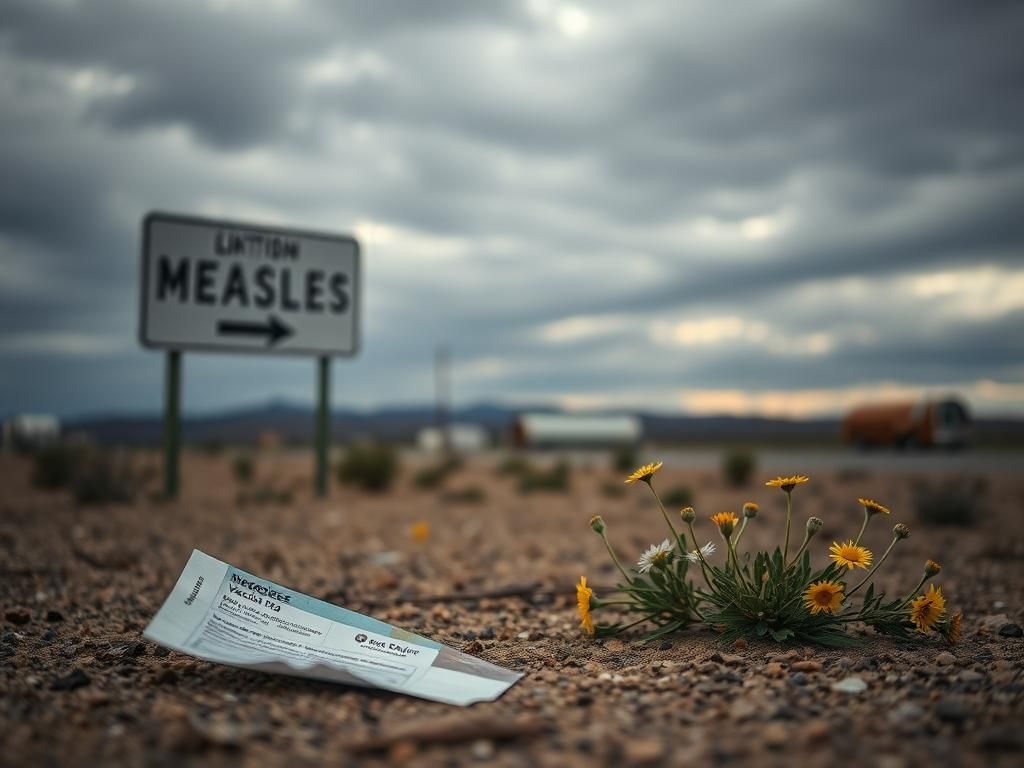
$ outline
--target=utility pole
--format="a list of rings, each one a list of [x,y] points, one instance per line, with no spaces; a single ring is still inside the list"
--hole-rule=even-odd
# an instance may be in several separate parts
[[[450,354],[446,345],[441,344],[436,347],[435,354],[435,400],[436,404],[435,419],[437,427],[441,432],[444,455],[449,458],[452,454],[452,447],[449,420],[450,399],[451,395],[450,386]]]

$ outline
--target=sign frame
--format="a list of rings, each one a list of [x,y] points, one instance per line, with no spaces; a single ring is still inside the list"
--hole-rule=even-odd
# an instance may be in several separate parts
[[[140,275],[138,339],[143,348],[166,351],[172,350],[285,357],[355,357],[362,349],[362,251],[359,241],[351,235],[329,233],[322,231],[283,226],[279,227],[227,219],[219,219],[154,210],[147,213],[142,220],[142,245],[140,255]],[[354,264],[351,279],[352,346],[350,350],[318,349],[307,347],[276,347],[269,343],[263,347],[201,342],[172,343],[149,339],[147,335],[147,323],[149,308],[150,253],[151,241],[150,227],[152,222],[165,222],[203,227],[241,230],[273,235],[347,244],[354,249]],[[281,322],[274,310],[267,310],[269,323]]]

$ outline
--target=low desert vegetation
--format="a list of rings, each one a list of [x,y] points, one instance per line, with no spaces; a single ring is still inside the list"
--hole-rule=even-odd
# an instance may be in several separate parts
[[[591,636],[610,636],[641,625],[654,626],[647,640],[677,631],[694,622],[703,622],[718,631],[725,642],[753,638],[843,646],[858,642],[846,632],[850,624],[866,625],[881,633],[907,640],[935,634],[954,644],[961,635],[961,613],[947,613],[945,596],[936,584],[922,587],[942,570],[940,564],[927,559],[918,582],[906,593],[892,598],[877,590],[871,579],[900,541],[911,535],[908,526],[896,522],[888,548],[878,557],[861,544],[865,531],[874,518],[889,519],[891,510],[871,498],[859,498],[864,514],[857,537],[834,541],[829,548],[829,564],[822,568],[812,568],[808,545],[824,526],[820,517],[807,517],[799,547],[792,530],[794,490],[810,481],[805,475],[775,477],[764,484],[787,495],[784,533],[774,550],[744,551],[740,545],[747,527],[760,517],[757,503],[745,502],[740,513],[721,511],[707,517],[719,541],[696,532],[697,512],[688,505],[671,517],[652,482],[662,463],[644,465],[626,477],[626,484],[642,483],[649,488],[670,535],[642,552],[635,566],[625,568],[611,542],[608,529],[601,515],[591,518],[590,527],[600,536],[621,579],[611,597],[598,598],[583,576],[577,586],[577,605],[582,629]],[[595,613],[606,610],[615,616],[609,623],[596,622]],[[689,571],[700,571],[703,585],[697,586]]]
[[[722,460],[722,475],[727,485],[734,488],[742,488],[749,485],[756,469],[756,455],[748,449],[734,448],[724,454]]]
[[[535,492],[548,492],[563,493],[569,490],[571,482],[571,469],[567,460],[560,459],[548,469],[531,467],[520,475],[518,488],[520,493],[527,494]]]
[[[982,478],[974,478],[951,478],[939,481],[919,481],[914,485],[912,493],[912,502],[918,521],[925,525],[971,527],[981,518],[987,495],[987,482]]]
[[[340,483],[353,486],[365,491],[378,493],[386,491],[391,487],[399,471],[399,459],[396,451],[392,446],[382,443],[368,443],[356,443],[349,447],[337,465],[336,475]]]

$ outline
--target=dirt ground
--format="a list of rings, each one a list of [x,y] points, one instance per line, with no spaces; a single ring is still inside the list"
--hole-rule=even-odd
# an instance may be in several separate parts
[[[0,630],[0,765],[468,765],[489,763],[512,766],[731,764],[1020,765],[1024,759],[1024,587],[1024,475],[998,471],[987,475],[980,522],[970,528],[928,527],[914,519],[911,476],[859,470],[819,472],[795,494],[797,528],[812,513],[827,521],[813,556],[823,563],[831,537],[854,536],[860,521],[857,496],[872,496],[893,508],[893,518],[869,530],[866,543],[878,553],[887,543],[892,522],[903,520],[913,528],[883,569],[879,587],[908,591],[929,556],[944,564],[939,579],[950,608],[964,611],[964,640],[953,648],[933,639],[912,646],[863,634],[863,645],[841,651],[755,642],[740,648],[723,645],[712,630],[698,627],[644,647],[630,637],[595,641],[578,634],[573,583],[584,573],[599,593],[615,579],[600,541],[587,526],[590,515],[601,513],[624,560],[664,537],[663,524],[644,487],[621,487],[621,476],[599,462],[573,471],[571,492],[519,495],[513,479],[497,476],[487,462],[472,461],[447,482],[448,489],[482,488],[486,499],[472,504],[413,487],[408,467],[395,491],[378,496],[336,487],[327,501],[311,498],[308,455],[281,453],[259,457],[255,486],[293,487],[293,498],[239,507],[229,454],[213,458],[198,453],[185,456],[183,497],[170,505],[149,498],[130,504],[77,508],[67,494],[33,490],[26,460],[0,456]],[[293,588],[369,613],[527,675],[497,702],[462,709],[396,695],[255,673],[193,660],[142,641],[141,632],[165,598],[193,548]],[[727,489],[716,470],[664,469],[656,478],[662,490],[687,486],[709,539],[707,515],[754,499],[762,507],[744,543],[776,541],[784,515],[784,495],[764,486],[761,472],[746,490]],[[832,685],[851,676],[864,681],[867,690],[846,694]],[[431,527],[428,541],[415,542],[409,528],[419,520]],[[511,587],[520,595],[481,598],[478,593]]]

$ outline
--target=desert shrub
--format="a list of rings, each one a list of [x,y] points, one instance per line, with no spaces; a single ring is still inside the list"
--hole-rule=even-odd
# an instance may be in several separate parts
[[[240,484],[247,484],[251,482],[255,475],[255,465],[252,457],[246,454],[239,454],[232,459],[231,469],[236,481]]]
[[[84,451],[82,446],[70,444],[66,442],[56,442],[39,448],[33,453],[32,482],[35,487],[48,490],[67,488],[71,486],[77,464],[81,461]]]
[[[521,475],[519,483],[519,492],[524,493],[529,493],[537,491],[556,492],[567,492],[570,482],[570,467],[567,461],[562,458],[549,469],[531,469]]]
[[[496,474],[503,476],[521,477],[532,470],[530,463],[525,457],[513,454],[507,456],[499,463],[495,469]]]
[[[746,449],[731,449],[723,455],[722,466],[722,471],[724,479],[729,486],[737,488],[747,486],[756,467],[756,459],[753,453]]]
[[[84,505],[130,502],[135,498],[141,487],[144,477],[134,470],[131,463],[126,457],[95,449],[83,453],[74,470],[70,488],[77,504]]]
[[[633,446],[623,446],[614,450],[611,455],[611,467],[618,473],[627,473],[633,470],[639,463],[636,448]]]
[[[362,443],[351,446],[337,465],[337,479],[343,484],[352,485],[366,491],[381,492],[388,490],[394,480],[399,468],[397,453],[393,447],[379,443]]]
[[[486,492],[480,487],[475,485],[471,485],[463,488],[450,490],[445,492],[441,495],[441,501],[454,504],[478,504],[486,501]]]
[[[460,468],[462,464],[461,458],[454,456],[450,456],[435,463],[422,468],[414,476],[413,481],[418,488],[431,489],[440,486],[449,476]]]
[[[668,509],[676,510],[693,505],[693,494],[691,490],[688,486],[675,486],[666,491],[661,498]]]
[[[932,525],[973,526],[981,516],[987,493],[987,483],[982,477],[973,478],[954,478],[939,482],[920,481],[913,487],[912,502],[917,517],[922,523]]]

